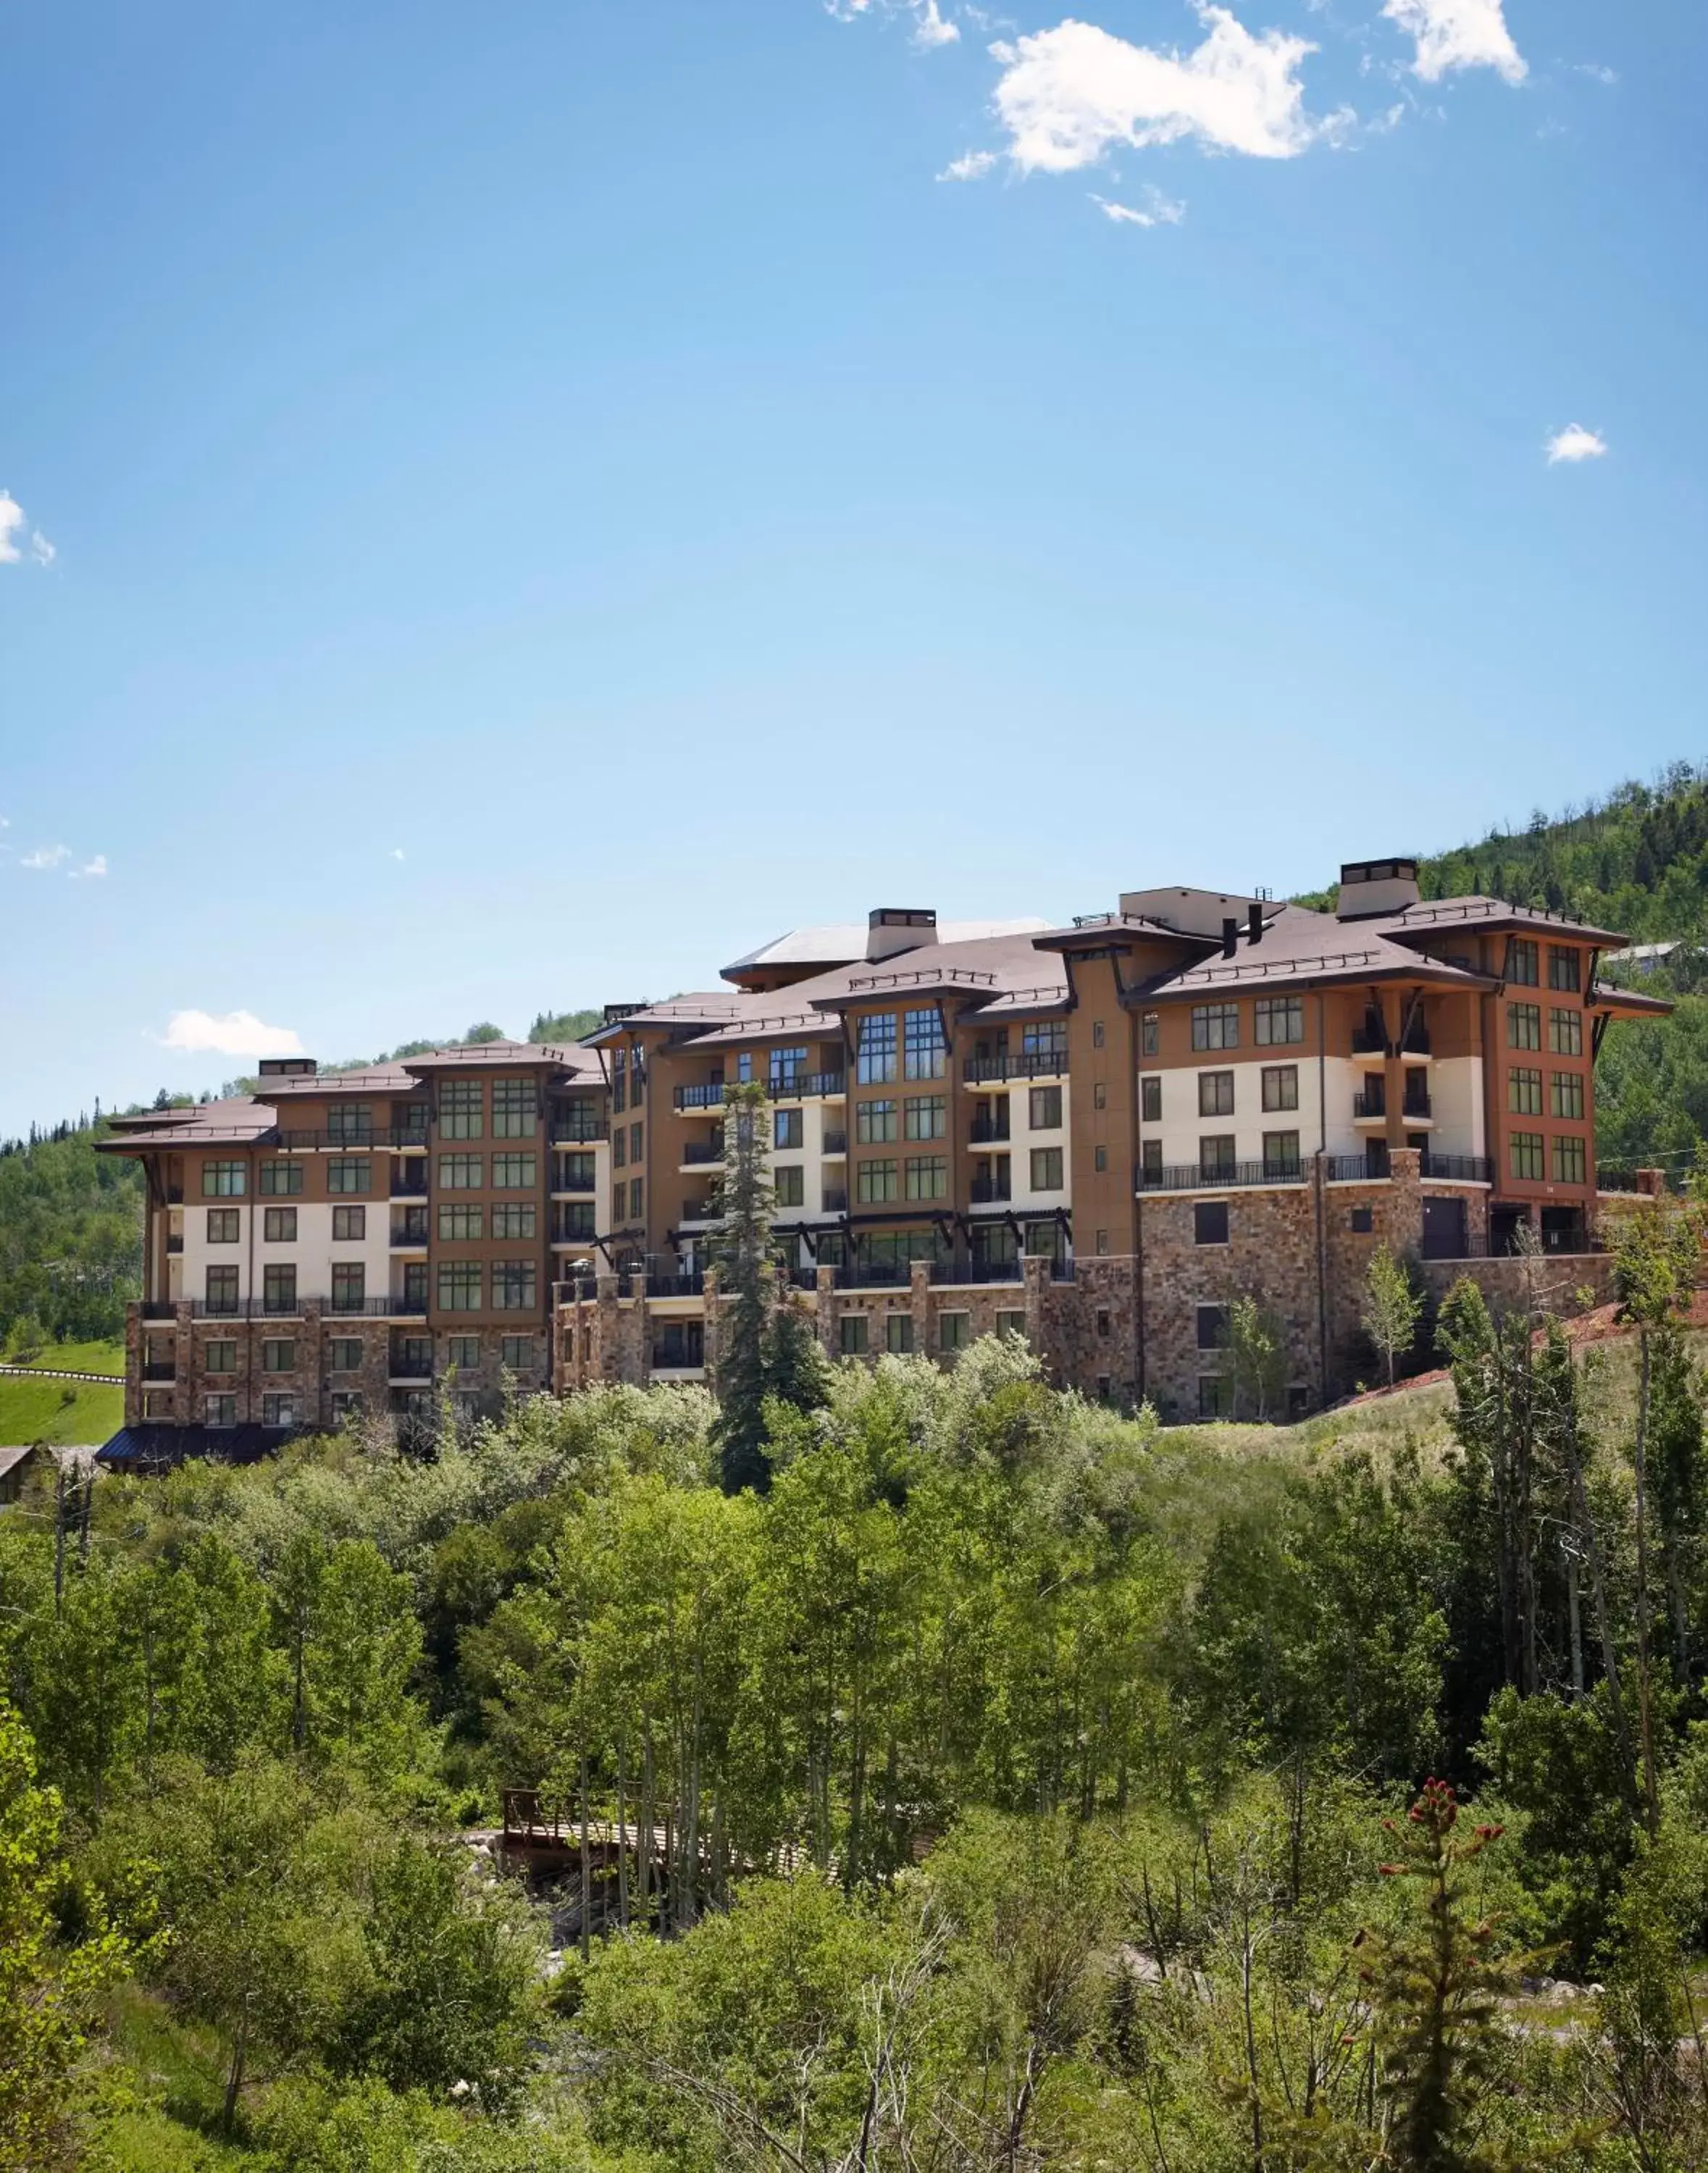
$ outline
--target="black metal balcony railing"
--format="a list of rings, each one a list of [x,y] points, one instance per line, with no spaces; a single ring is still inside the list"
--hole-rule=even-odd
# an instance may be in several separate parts
[[[302,1318],[307,1305],[316,1305],[327,1318],[408,1318],[423,1315],[427,1309],[426,1294],[341,1299],[290,1294],[247,1299],[194,1299],[188,1302],[194,1318],[217,1320]],[[160,1317],[144,1307],[144,1317]],[[160,1310],[169,1315],[174,1308],[169,1305]]]
[[[843,1214],[847,1212],[849,1195],[846,1188],[826,1187],[822,1189],[822,1212],[828,1214]]]
[[[1429,1119],[1432,1114],[1431,1099],[1427,1092],[1420,1092],[1408,1090],[1402,1103],[1401,1109],[1402,1118],[1407,1119]]]
[[[702,1296],[703,1290],[703,1276],[699,1274],[649,1274],[646,1279],[646,1293],[649,1298],[655,1298]]]
[[[1354,1028],[1350,1038],[1350,1053],[1354,1055],[1386,1055],[1389,1051],[1385,1033],[1367,1027]],[[1429,1029],[1420,1023],[1414,1022],[1394,1053],[1404,1054],[1429,1055],[1432,1051]]]
[[[1598,1164],[1595,1173],[1596,1187],[1598,1191],[1634,1194],[1640,1189],[1635,1169],[1609,1168]]]
[[[572,1123],[561,1119],[553,1119],[548,1130],[548,1143],[554,1147],[590,1145],[605,1140],[608,1136],[608,1125],[600,1119],[579,1119]]]
[[[838,1286],[847,1288],[883,1288],[908,1286],[911,1279],[910,1264],[903,1262],[867,1262],[838,1267],[835,1272]]]
[[[930,1280],[934,1285],[978,1285],[994,1283],[1019,1283],[1023,1278],[1021,1262],[1017,1259],[1005,1260],[936,1261],[931,1264]]]
[[[432,1378],[431,1361],[393,1359],[389,1363],[388,1378],[391,1385],[421,1384],[430,1383]]]
[[[1425,1149],[1420,1154],[1421,1177],[1440,1180],[1488,1184],[1493,1181],[1493,1163],[1490,1158],[1439,1153]]]
[[[140,1308],[141,1317],[144,1319],[170,1319],[175,1317],[179,1302],[171,1300],[143,1301]]]
[[[1011,1135],[1009,1115],[1005,1105],[1001,1117],[995,1119],[981,1117],[974,1119],[970,1132],[970,1140],[973,1146],[1009,1142]]]
[[[1385,1118],[1387,1112],[1385,1095],[1382,1091],[1366,1091],[1354,1095],[1353,1113],[1355,1119]]]
[[[1068,1055],[1065,1049],[1057,1051],[1030,1051],[983,1057],[973,1057],[963,1060],[962,1077],[968,1083],[1059,1076],[1068,1071]]]
[[[551,1220],[550,1241],[552,1244],[592,1243],[596,1237],[596,1219],[590,1212],[584,1213],[555,1214]]]
[[[391,1243],[393,1247],[418,1247],[429,1243],[429,1221],[425,1210],[407,1210],[401,1221],[394,1222],[391,1232]]]
[[[1050,1277],[1053,1282],[1071,1282],[1075,1281],[1075,1264],[1073,1259],[1066,1257],[1055,1257],[1051,1260]]]
[[[390,1195],[392,1199],[425,1197],[428,1192],[428,1179],[424,1171],[418,1175],[394,1170],[390,1184]]]
[[[815,1266],[801,1266],[797,1264],[789,1270],[789,1279],[792,1287],[807,1291],[816,1290],[818,1272]]]
[[[720,1221],[722,1218],[719,1209],[714,1202],[709,1201],[686,1203],[683,1211],[682,1221],[691,1222]]]
[[[182,1204],[184,1196],[181,1184],[169,1184],[165,1189],[164,1195],[167,1205],[177,1205]]]
[[[1392,1178],[1391,1167],[1385,1146],[1357,1156],[1332,1156],[1326,1158],[1326,1178],[1328,1182],[1387,1182]]]
[[[1012,1200],[1012,1185],[1010,1178],[1005,1176],[1001,1178],[988,1178],[976,1177],[971,1180],[970,1197],[973,1205],[985,1205],[1007,1202]]]
[[[679,1086],[674,1091],[674,1105],[678,1111],[720,1107],[725,1098],[725,1086],[721,1081],[695,1086]]]
[[[168,1233],[165,1243],[165,1249],[168,1255],[180,1254],[184,1252],[185,1241],[182,1235]]]
[[[149,1361],[144,1363],[142,1371],[142,1378],[148,1383],[173,1382],[176,1378],[176,1367],[174,1361]]]
[[[822,1152],[825,1157],[843,1157],[847,1152],[848,1137],[845,1130],[825,1130],[822,1136]]]
[[[1135,1187],[1140,1192],[1210,1190],[1304,1182],[1303,1166],[1296,1162],[1244,1162],[1215,1167],[1193,1165],[1140,1167]]]
[[[847,1083],[845,1072],[801,1073],[772,1078],[767,1081],[767,1093],[774,1100],[811,1098],[845,1094]]]
[[[682,1154],[682,1161],[685,1165],[715,1164],[723,1159],[723,1147],[721,1142],[689,1141],[685,1145]]]

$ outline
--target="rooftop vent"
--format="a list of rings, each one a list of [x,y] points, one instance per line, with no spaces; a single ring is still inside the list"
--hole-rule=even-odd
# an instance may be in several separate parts
[[[308,1057],[261,1059],[258,1063],[257,1076],[262,1078],[316,1076],[318,1070],[317,1060]]]
[[[644,1002],[608,1003],[603,1006],[602,1016],[604,1025],[608,1027],[648,1007]]]
[[[1341,866],[1338,917],[1345,919],[1401,913],[1420,903],[1417,861],[1414,858],[1389,859],[1344,864]]]
[[[865,957],[870,963],[938,942],[935,909],[881,908],[870,912]]]

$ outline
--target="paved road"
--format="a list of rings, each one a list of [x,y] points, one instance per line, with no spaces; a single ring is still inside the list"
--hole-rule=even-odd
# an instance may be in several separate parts
[[[40,1378],[77,1381],[108,1385],[124,1386],[124,1377],[71,1370],[0,1364],[0,1377]]]

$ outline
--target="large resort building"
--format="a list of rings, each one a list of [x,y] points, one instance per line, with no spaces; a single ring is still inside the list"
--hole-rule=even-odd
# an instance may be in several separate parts
[[[1598,1284],[1592,1059],[1609,1019],[1668,1007],[1597,978],[1619,935],[1487,897],[1420,902],[1414,862],[1391,860],[1344,867],[1335,913],[1183,887],[1139,891],[1064,928],[1032,921],[940,927],[931,911],[877,909],[867,926],[800,930],[725,968],[718,989],[653,1005],[613,1005],[587,1041],[562,1049],[492,1042],[364,1070],[322,1073],[309,1060],[266,1064],[257,1096],[124,1119],[108,1149],[140,1158],[148,1174],[144,1300],[132,1310],[121,1462],[256,1446],[362,1412],[429,1419],[444,1395],[475,1405],[499,1393],[705,1378],[715,1362],[719,1318],[712,1204],[727,1087],[757,1081],[771,1103],[776,1227],[795,1293],[832,1356],[915,1351],[947,1361],[978,1335],[1009,1329],[1028,1338],[1059,1383],[1187,1418],[1228,1408],[1228,1308],[1249,1294],[1282,1324],[1288,1407],[1302,1413],[1349,1389],[1370,1361],[1359,1327],[1361,1283],[1377,1246],[1413,1257],[1438,1290],[1465,1271],[1500,1289],[1525,1225],[1548,1254],[1581,1256],[1561,1285]]]

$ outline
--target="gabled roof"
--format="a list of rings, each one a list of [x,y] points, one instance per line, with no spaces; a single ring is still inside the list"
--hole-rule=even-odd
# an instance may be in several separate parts
[[[721,969],[725,977],[781,967],[818,966],[827,969],[865,960],[869,940],[869,928],[860,922],[812,925],[789,930]],[[1041,931],[1048,925],[1042,917],[1023,916],[1016,919],[946,921],[937,924],[935,947]]]
[[[1576,920],[1568,914],[1527,907],[1480,894],[1470,894],[1461,898],[1422,901],[1399,912],[1353,918],[1341,925],[1352,929],[1374,928],[1395,936],[1426,936],[1463,928],[1468,930],[1517,928],[1592,942],[1603,949],[1622,946],[1626,939],[1622,935]]]
[[[1334,915],[1288,904],[1267,923],[1261,942],[1253,945],[1242,934],[1234,957],[1215,954],[1153,977],[1129,992],[1133,998],[1245,992],[1327,982],[1358,983],[1398,977],[1475,988],[1493,986],[1490,978],[1428,957],[1393,941],[1369,922],[1344,923]]]

